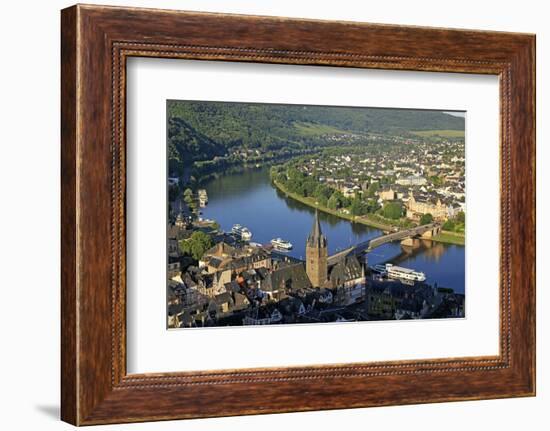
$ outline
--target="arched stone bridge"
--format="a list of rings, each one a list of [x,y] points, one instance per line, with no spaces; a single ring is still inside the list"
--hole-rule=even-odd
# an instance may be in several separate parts
[[[426,225],[418,226],[413,228],[401,230],[383,235],[355,245],[328,257],[328,263],[331,264],[346,256],[351,254],[358,255],[363,253],[367,253],[380,246],[393,241],[400,241],[404,245],[413,245],[413,240],[416,238],[425,238],[427,239],[437,235],[441,232],[441,225],[438,223],[431,223]]]

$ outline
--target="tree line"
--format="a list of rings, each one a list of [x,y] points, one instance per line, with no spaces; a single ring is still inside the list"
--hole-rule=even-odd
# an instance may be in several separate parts
[[[320,182],[318,176],[305,174],[296,167],[296,160],[282,165],[272,167],[270,171],[270,178],[289,192],[304,198],[312,198],[319,206],[327,208],[334,211],[339,210],[346,210],[352,216],[365,216],[371,214],[376,214],[384,218],[394,220],[398,220],[404,216],[405,209],[400,201],[387,201],[381,207],[375,194],[379,191],[380,186],[379,182],[374,182],[370,183],[368,189],[361,192],[356,192],[353,197],[347,197],[340,190]]]

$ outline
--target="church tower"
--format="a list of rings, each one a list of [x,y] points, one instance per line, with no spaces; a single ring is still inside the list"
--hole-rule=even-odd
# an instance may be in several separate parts
[[[322,234],[317,210],[316,210],[314,222],[306,243],[306,272],[313,287],[320,287],[324,286],[328,278],[327,259],[328,255],[327,250],[327,238]]]

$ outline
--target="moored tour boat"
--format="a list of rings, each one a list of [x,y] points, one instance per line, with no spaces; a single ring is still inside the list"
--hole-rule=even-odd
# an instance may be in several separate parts
[[[288,250],[292,249],[293,246],[292,245],[289,241],[284,240],[280,238],[276,238],[271,240],[271,245],[272,243],[273,247],[284,250]]]
[[[391,264],[386,264],[385,266],[387,273],[388,277],[410,281],[419,281],[421,282],[426,280],[426,275],[422,272],[416,271],[412,269],[398,266]]]
[[[381,275],[387,275],[387,273],[386,266],[382,264],[376,264],[378,265],[374,265],[371,269],[372,271],[377,273]]]
[[[208,203],[208,198],[207,191],[204,189],[199,189],[198,191],[198,195],[200,207],[205,207]]]
[[[252,234],[250,230],[248,228],[244,227],[239,224],[235,224],[232,228],[232,233],[238,236],[244,241],[248,241],[252,238]]]

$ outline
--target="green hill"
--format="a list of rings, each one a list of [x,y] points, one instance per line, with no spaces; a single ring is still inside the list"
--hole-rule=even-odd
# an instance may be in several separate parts
[[[175,101],[171,100],[167,102],[168,124],[169,156],[172,171],[181,171],[183,165],[188,166],[197,161],[210,160],[217,156],[223,156],[233,147],[252,149],[258,149],[264,152],[276,152],[282,149],[297,150],[319,145],[327,145],[327,140],[322,138],[331,135],[377,133],[406,133],[422,131],[433,134],[437,130],[445,131],[448,135],[449,130],[464,131],[464,119],[438,111],[399,109],[363,108],[268,104],[188,101]]]
[[[224,154],[226,150],[224,145],[213,140],[189,125],[184,119],[177,117],[171,117],[168,123],[168,137],[169,141],[168,150],[169,168],[170,172],[182,174],[183,170],[183,166],[189,166],[196,161],[208,160],[217,155],[220,156]]]

